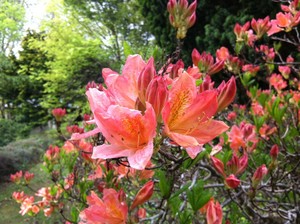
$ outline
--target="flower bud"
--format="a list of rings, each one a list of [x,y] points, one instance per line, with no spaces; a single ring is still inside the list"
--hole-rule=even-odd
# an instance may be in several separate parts
[[[149,84],[153,78],[156,74],[155,66],[154,65],[154,60],[152,56],[148,61],[147,65],[144,68],[141,72],[138,78],[138,95],[141,102],[145,105],[145,96],[147,88]]]
[[[266,175],[268,172],[268,170],[265,164],[264,164],[258,168],[257,169],[254,174],[252,178],[252,186],[253,188],[257,188],[258,185],[261,181]]]
[[[260,19],[256,20],[253,18],[251,22],[251,26],[253,30],[254,30],[256,34],[258,39],[262,37],[265,33],[270,30],[272,25],[271,25],[269,16],[268,16],[264,19]]]
[[[229,51],[226,47],[222,47],[216,51],[216,54],[217,60],[222,61],[226,61],[230,56]]]
[[[222,224],[222,216],[223,218],[222,208],[218,201],[214,204],[215,203],[211,200],[208,205],[206,214],[207,224]]]
[[[240,174],[244,172],[248,165],[248,156],[249,155],[245,154],[240,158],[239,159],[239,164],[238,169],[236,173],[236,175]]]
[[[21,182],[21,179],[23,175],[23,171],[22,170],[15,173],[16,174],[11,174],[10,176],[10,180],[15,183],[18,184]]]
[[[288,66],[279,66],[278,69],[283,77],[286,79],[288,79],[291,72],[291,68]]]
[[[231,159],[227,162],[226,167],[228,172],[229,171],[231,173],[236,174],[237,171],[239,166],[239,158],[234,154]]]
[[[24,175],[24,178],[27,185],[34,177],[34,173],[29,173],[27,170]]]
[[[279,153],[279,149],[278,145],[274,144],[276,145],[273,145],[270,151],[270,155],[273,161],[277,159]]]
[[[236,178],[233,174],[229,175],[225,180],[225,184],[230,188],[234,189],[238,187],[240,183],[240,180]]]
[[[193,14],[194,13],[195,13],[197,6],[197,0],[195,0],[195,1],[191,3],[191,4],[188,8],[187,10],[188,12],[187,16],[188,15],[189,16]]]
[[[187,23],[186,21],[187,25],[187,29],[188,28],[192,27],[195,23],[196,19],[196,13],[194,12],[191,16],[187,18]]]
[[[154,110],[156,115],[157,121],[161,122],[161,111],[164,106],[168,96],[168,91],[166,82],[163,76],[156,76],[149,84],[149,85],[146,92],[146,101],[150,103],[152,106]]]
[[[179,60],[173,65],[172,66],[170,71],[170,75],[169,75],[171,79],[174,79],[178,77],[179,69],[183,69],[184,68],[184,64],[182,60],[181,59]]]
[[[55,118],[57,122],[60,122],[65,115],[66,113],[66,109],[58,108],[56,108],[52,110],[52,114]]]
[[[224,177],[226,176],[224,170],[224,166],[223,162],[215,157],[211,157],[212,162],[214,167],[217,171],[217,172],[223,176]]]
[[[26,197],[29,197],[23,193],[25,192],[23,191],[21,192],[13,192],[12,197],[17,203],[22,203]]]
[[[218,98],[218,108],[217,110],[218,112],[222,110],[228,106],[234,99],[236,92],[236,85],[235,78],[233,75],[225,85],[224,81],[218,88],[218,93],[219,91]]]
[[[186,0],[178,0],[180,1],[174,0],[169,0],[167,7],[168,12],[170,13],[169,18],[171,25],[177,29],[177,33],[176,35],[177,39],[181,39],[185,38],[188,29],[192,26],[193,26],[196,20],[196,16],[197,0],[195,0],[188,8],[188,1]]]
[[[130,208],[130,210],[132,210],[139,205],[140,205],[149,200],[151,197],[153,193],[154,187],[154,183],[153,181],[149,181],[140,189],[135,198]]]

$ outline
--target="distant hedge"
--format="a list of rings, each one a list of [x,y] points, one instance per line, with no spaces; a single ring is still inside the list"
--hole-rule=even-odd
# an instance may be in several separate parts
[[[8,119],[0,119],[0,146],[4,146],[18,139],[24,138],[28,136],[31,128],[25,124],[15,122],[15,121]]]

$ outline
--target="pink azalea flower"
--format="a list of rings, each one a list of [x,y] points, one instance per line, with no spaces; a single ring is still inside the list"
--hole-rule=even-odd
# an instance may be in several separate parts
[[[104,78],[107,89],[105,90],[115,103],[119,105],[133,109],[135,106],[139,91],[138,88],[138,81],[140,73],[142,72],[146,65],[141,56],[139,55],[130,55],[127,59],[122,71],[122,75],[120,75],[116,72],[108,68],[103,69],[102,73]]]
[[[274,74],[276,73],[272,74],[269,81],[271,86],[275,86],[273,87],[279,92],[283,89],[287,87],[287,82],[285,81],[284,80],[282,76],[278,74]]]
[[[89,207],[83,210],[80,214],[81,221],[79,223],[83,224],[84,223],[103,224],[101,223],[120,224],[125,224],[127,219],[128,207],[122,199],[120,199],[120,192],[117,192],[113,189],[103,189],[103,199],[101,199],[92,191],[90,196],[87,196],[87,202],[89,205]]]
[[[94,147],[92,158],[97,160],[97,158],[104,159],[123,157],[127,157],[129,162],[130,166],[136,169],[144,169],[153,154],[153,139],[155,135],[156,127],[156,119],[155,112],[151,105],[147,102],[146,110],[143,116],[140,111],[116,105],[112,105],[108,107],[107,111],[102,113],[96,109],[94,113],[95,119],[103,134],[106,139],[110,144],[105,144]]]
[[[185,72],[183,72],[178,79],[174,81],[173,85],[170,91],[168,100],[162,112],[162,115],[165,126],[164,131],[166,135],[179,145],[186,148],[187,152],[191,158],[195,158],[202,149],[201,145],[213,139],[228,129],[228,127],[224,122],[213,120],[212,117],[216,112],[218,107],[217,95],[217,91],[209,90],[199,93],[195,84],[195,79]]]

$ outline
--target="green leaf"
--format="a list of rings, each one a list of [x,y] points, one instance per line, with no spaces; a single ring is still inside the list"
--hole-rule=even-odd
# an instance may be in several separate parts
[[[166,175],[167,174],[163,171],[158,171],[156,172],[159,180],[159,185],[161,196],[166,199],[167,198],[169,198],[171,193],[173,178]]]
[[[191,181],[188,181],[183,187],[178,190],[173,194],[171,194],[173,195],[169,198],[172,199],[179,196],[182,192],[186,191],[191,184]]]
[[[130,55],[134,54],[129,44],[127,43],[129,42],[124,41],[123,44],[124,54],[126,58]]]
[[[203,186],[204,184],[202,180],[198,180],[194,187],[190,190],[187,191],[187,195],[189,203],[191,204],[191,206],[194,211],[195,212],[205,205],[209,200],[210,200],[211,196],[210,192],[203,189]]]
[[[76,207],[72,207],[71,210],[71,216],[73,220],[78,220],[79,214],[79,212]]]

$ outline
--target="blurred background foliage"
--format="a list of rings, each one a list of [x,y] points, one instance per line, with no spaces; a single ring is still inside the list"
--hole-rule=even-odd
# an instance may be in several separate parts
[[[24,136],[24,131],[10,131],[13,130],[26,130],[38,126],[44,126],[51,120],[50,113],[51,109],[58,107],[67,108],[68,113],[73,115],[75,121],[81,114],[89,112],[84,93],[86,84],[91,81],[102,83],[101,68],[109,67],[119,72],[128,54],[140,53],[146,61],[153,54],[158,64],[176,49],[175,31],[170,26],[166,9],[168,0],[49,0],[46,14],[40,24],[39,30],[24,30],[26,6],[26,1],[16,0],[0,0],[0,48],[0,111],[1,123],[10,122],[10,125],[1,125],[0,135],[11,133],[11,140]],[[232,31],[237,20],[242,24],[247,20],[274,14],[280,5],[270,1],[252,1],[240,0],[220,1],[216,0],[210,1],[202,0],[198,2],[196,23],[188,32],[188,36],[184,41],[182,57],[187,65],[191,64],[190,57],[193,48],[196,47],[201,52],[205,50],[214,54],[215,50],[221,46],[225,46],[231,49],[234,44],[234,35]],[[8,137],[0,143],[9,142]],[[20,129],[19,125],[28,126]]]

